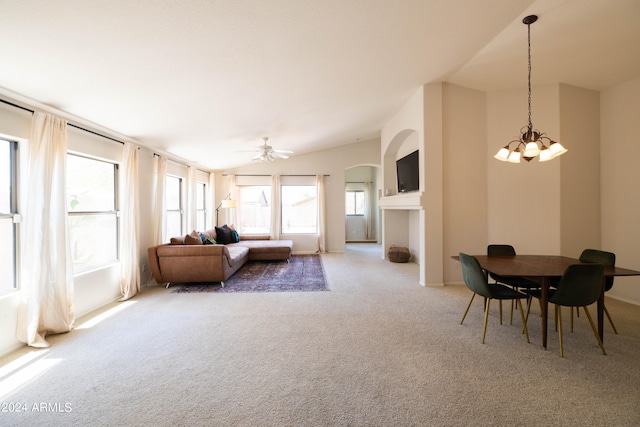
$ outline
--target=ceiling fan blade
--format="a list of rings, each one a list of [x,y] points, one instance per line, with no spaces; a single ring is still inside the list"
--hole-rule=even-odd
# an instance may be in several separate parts
[[[293,154],[293,151],[287,150],[272,150],[273,152],[283,154]]]
[[[283,159],[287,159],[290,157],[280,152],[276,151],[273,152],[269,154],[273,155],[271,156],[277,157]]]
[[[255,155],[251,160],[259,160],[263,155],[263,153],[259,153]]]

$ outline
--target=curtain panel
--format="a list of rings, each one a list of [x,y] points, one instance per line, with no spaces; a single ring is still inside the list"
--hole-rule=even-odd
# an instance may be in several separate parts
[[[317,234],[318,247],[317,252],[322,253],[326,253],[326,201],[324,181],[324,175],[317,175],[316,180],[318,208],[318,236]]]
[[[279,175],[272,175],[271,186],[271,225],[270,238],[273,240],[279,240],[281,233],[281,206],[280,199],[281,187],[280,189],[281,182]]]
[[[165,202],[165,186],[167,171],[167,157],[162,155],[154,155],[154,198],[153,215],[152,219],[153,223],[153,244],[158,245],[163,244],[166,231]]]
[[[71,331],[75,319],[73,304],[73,268],[69,241],[66,193],[67,121],[51,114],[36,111],[33,116],[27,156],[26,188],[21,201],[22,220],[21,225],[20,302],[18,313],[16,336],[18,340],[34,347],[49,347],[45,335]]]
[[[129,143],[125,143],[123,153],[121,196],[120,217],[120,262],[121,270],[120,285],[122,296],[120,301],[126,300],[136,295],[140,290],[139,235],[139,223],[138,170],[138,147]]]

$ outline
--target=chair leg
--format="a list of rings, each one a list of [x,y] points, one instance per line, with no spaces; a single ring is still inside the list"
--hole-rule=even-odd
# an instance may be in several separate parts
[[[517,304],[518,304],[518,300],[511,300],[510,317],[510,325],[514,324],[513,323],[513,319],[514,303]]]
[[[524,331],[525,335],[526,335],[527,343],[530,343],[526,322],[522,305],[522,303],[518,301],[520,300],[516,300],[519,308],[520,313]]]
[[[571,311],[571,318],[570,325],[572,334],[574,331],[574,317],[573,315],[574,307],[570,307]]]
[[[560,355],[562,359],[563,357],[563,337],[562,326],[561,311],[561,307],[557,304],[555,308],[556,318],[556,322],[557,328],[559,335],[559,343]]]
[[[486,331],[488,320],[489,311],[490,303],[491,299],[487,299],[486,303],[484,320],[483,331],[482,339],[482,343],[483,345],[485,341]]]
[[[595,336],[602,351],[603,355],[606,355],[605,349],[602,341],[595,326],[588,310],[586,306],[584,307],[583,307],[588,319],[591,326],[593,332]]]
[[[464,313],[461,321],[460,324],[463,324],[463,322],[469,310],[474,298],[476,294],[474,293],[472,293],[471,300],[470,300]]]
[[[612,327],[615,334],[618,334],[617,330],[615,326],[607,308],[605,304],[604,309],[604,311]]]
[[[503,300],[499,300],[499,311],[500,325],[502,325],[503,321],[502,301]]]

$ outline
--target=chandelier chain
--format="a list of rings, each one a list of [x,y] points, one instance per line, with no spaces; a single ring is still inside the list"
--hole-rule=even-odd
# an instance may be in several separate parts
[[[531,109],[531,50],[530,31],[531,25],[527,23],[528,33],[528,127],[530,132],[532,130]]]

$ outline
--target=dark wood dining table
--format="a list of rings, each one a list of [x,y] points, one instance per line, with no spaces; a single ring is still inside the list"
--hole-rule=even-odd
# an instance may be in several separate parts
[[[545,255],[526,255],[504,256],[474,255],[486,272],[503,276],[520,277],[527,277],[541,284],[542,338],[542,346],[547,349],[547,324],[549,296],[549,290],[553,282],[560,278],[569,265],[582,263],[580,260],[563,256]],[[632,270],[614,266],[605,266],[604,277],[625,276],[635,276],[640,275],[640,271]],[[598,330],[600,338],[604,340],[604,279],[603,286],[597,305]],[[458,255],[451,257],[459,261]]]

